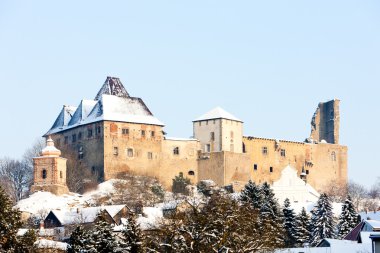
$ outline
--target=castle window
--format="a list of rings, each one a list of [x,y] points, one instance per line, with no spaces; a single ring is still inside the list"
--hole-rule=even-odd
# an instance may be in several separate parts
[[[153,131],[151,131],[151,137],[154,137],[155,136],[155,132]]]
[[[195,174],[195,172],[193,171],[189,171],[188,174],[190,176],[194,176]]]
[[[87,137],[89,138],[93,136],[93,129],[91,128],[92,129],[88,129],[87,132]]]
[[[100,134],[101,132],[101,127],[99,126],[96,128],[97,134]]]
[[[148,159],[151,159],[149,160],[153,159],[153,153],[152,152],[148,152]]]
[[[42,171],[42,178],[45,179],[47,178],[47,171],[48,170],[44,169]]]
[[[73,143],[76,142],[77,138],[76,134],[73,134],[72,137],[72,141]]]
[[[179,147],[175,147],[173,150],[173,154],[175,155],[179,155]]]
[[[127,151],[127,156],[129,157],[133,157],[133,149],[132,148],[128,148]]]
[[[129,129],[127,128],[123,128],[122,131],[123,136],[124,135],[128,135],[129,133]]]
[[[64,172],[60,171],[60,176],[61,180],[63,177],[63,173]]]
[[[118,156],[118,147],[113,147],[113,154],[114,156]]]
[[[334,150],[331,154],[331,159],[332,161],[336,161],[336,154]]]
[[[285,149],[281,149],[281,156],[284,157],[286,156],[286,152]]]
[[[78,149],[78,158],[79,160],[83,159],[84,155],[83,151],[83,147],[81,146],[79,146]]]
[[[258,168],[258,165],[256,164],[254,164],[253,168],[256,172]]]
[[[263,155],[267,155],[268,153],[268,148],[266,147],[262,147],[262,153]]]
[[[211,145],[210,144],[206,144],[205,148],[205,152],[209,152],[207,153],[211,152]]]
[[[95,166],[92,166],[91,169],[92,174],[95,175],[96,171]]]
[[[215,134],[216,133],[212,132],[211,131],[210,136],[211,141],[214,141],[215,139]]]
[[[68,136],[65,136],[64,139],[64,144],[68,144]]]
[[[308,175],[309,174],[309,170],[306,170],[306,174]]]
[[[270,167],[270,173],[274,172],[273,171],[273,167]]]
[[[81,140],[82,138],[82,132],[79,132],[78,135],[78,140]]]
[[[144,137],[145,137],[145,130],[141,130],[141,136]]]

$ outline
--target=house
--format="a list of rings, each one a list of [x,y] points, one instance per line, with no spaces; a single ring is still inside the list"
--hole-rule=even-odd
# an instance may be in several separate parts
[[[359,243],[371,243],[370,236],[371,234],[375,234],[379,233],[380,235],[380,221],[374,220],[364,220],[356,226],[350,233],[346,235],[344,239],[347,240],[355,241]]]

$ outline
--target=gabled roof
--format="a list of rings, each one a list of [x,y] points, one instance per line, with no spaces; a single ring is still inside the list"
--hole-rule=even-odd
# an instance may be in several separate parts
[[[220,107],[216,107],[210,111],[194,120],[193,122],[208,120],[215,119],[227,119],[236,121],[240,122],[244,122],[233,115],[229,113]]]
[[[97,101],[93,100],[82,100],[79,105],[71,119],[69,123],[68,124],[69,126],[77,124],[84,120],[85,120],[92,110]]]
[[[129,94],[121,82],[119,78],[113,77],[108,76],[105,82],[97,94],[95,98],[95,100],[99,100],[100,99],[102,95],[106,94],[108,95],[112,95],[120,97],[129,97]]]
[[[51,129],[62,128],[68,125],[68,124],[75,112],[77,108],[78,107],[64,105],[62,109],[54,123]]]

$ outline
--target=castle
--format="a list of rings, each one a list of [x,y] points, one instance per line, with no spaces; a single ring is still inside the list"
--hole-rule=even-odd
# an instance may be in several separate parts
[[[310,137],[302,142],[243,136],[243,121],[220,108],[216,108],[193,121],[193,139],[167,138],[163,130],[164,124],[153,115],[141,98],[131,97],[119,79],[114,77],[108,77],[93,100],[82,100],[78,106],[63,106],[52,127],[44,136],[50,136],[58,148],[76,153],[78,158],[102,181],[117,177],[126,172],[155,177],[169,190],[175,176],[181,173],[195,183],[201,180],[210,179],[222,186],[232,184],[235,189],[240,189],[249,179],[261,184],[265,181],[272,183],[280,178],[281,170],[289,165],[297,169],[297,175],[318,190],[322,190],[326,183],[332,180],[342,183],[347,182],[347,147],[339,144],[339,99],[320,104],[312,119],[312,129]],[[35,172],[35,182],[40,177],[48,177],[42,172]]]

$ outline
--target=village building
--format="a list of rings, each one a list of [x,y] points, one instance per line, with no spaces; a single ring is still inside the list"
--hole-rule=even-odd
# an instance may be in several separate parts
[[[281,140],[244,136],[243,129],[244,125],[243,121],[219,107],[212,110],[193,121],[193,139],[167,138],[163,130],[164,124],[154,116],[141,98],[130,96],[120,80],[114,77],[108,77],[93,100],[82,100],[78,106],[64,106],[51,128],[44,136],[49,136],[63,153],[63,158],[68,150],[77,154],[73,159],[79,159],[94,174],[98,176],[99,182],[115,178],[124,173],[134,173],[158,178],[165,188],[170,189],[173,178],[181,173],[194,183],[210,179],[221,186],[231,185],[237,190],[241,188],[250,180],[260,183],[267,182],[271,184],[280,178],[282,169],[290,165],[296,170],[296,174],[317,190],[322,190],[326,183],[332,180],[342,183],[347,182],[347,147],[339,144],[339,100],[333,100],[326,103],[320,103],[312,121],[312,133],[304,142]],[[37,166],[34,182],[41,183],[44,175]]]

